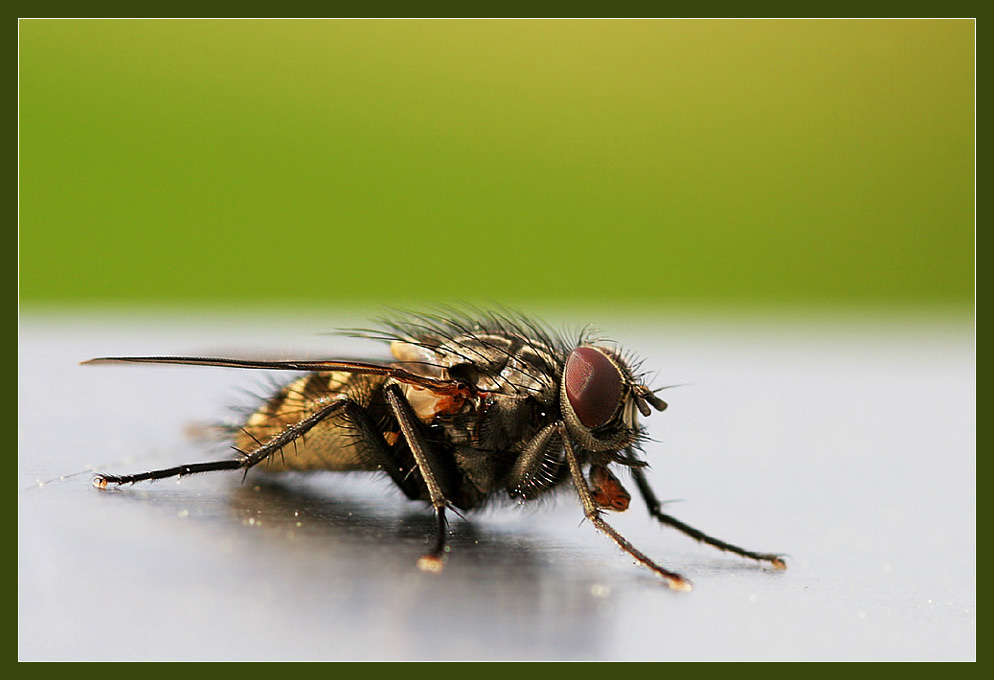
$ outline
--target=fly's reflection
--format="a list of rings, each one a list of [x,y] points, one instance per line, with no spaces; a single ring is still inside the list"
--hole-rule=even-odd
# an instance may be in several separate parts
[[[337,632],[331,637],[336,657],[349,650],[337,647],[344,639],[358,640],[354,658],[547,659],[552,649],[559,659],[597,658],[601,652],[598,619],[608,626],[611,614],[610,587],[592,580],[579,566],[573,571],[562,559],[524,537],[501,531],[492,531],[466,520],[450,524],[450,540],[459,553],[447,566],[445,580],[411,569],[403,549],[424,545],[424,529],[431,527],[431,517],[404,510],[400,498],[390,505],[398,512],[384,511],[384,505],[329,498],[329,492],[278,479],[252,480],[231,490],[227,514],[238,524],[239,559],[259,559],[261,554],[274,565],[273,578],[281,583],[281,607],[326,602],[331,629],[349,620],[348,633]]]

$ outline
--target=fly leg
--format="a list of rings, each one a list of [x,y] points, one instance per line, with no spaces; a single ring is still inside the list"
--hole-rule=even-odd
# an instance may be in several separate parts
[[[724,551],[755,560],[769,563],[777,569],[787,569],[782,555],[753,552],[710,536],[701,531],[686,524],[662,511],[662,504],[658,499],[648,482],[642,468],[633,466],[630,470],[651,516],[663,524],[674,528],[688,536],[698,541]],[[628,460],[635,460],[633,452],[628,450]]]
[[[428,492],[430,502],[435,513],[437,524],[434,544],[431,550],[418,560],[418,566],[422,571],[436,572],[441,571],[444,565],[444,557],[447,550],[447,523],[445,512],[450,503],[442,484],[445,477],[442,463],[435,452],[428,446],[419,427],[416,416],[397,384],[389,384],[384,390],[387,402],[394,416],[401,428],[402,435],[409,446]]]
[[[542,492],[555,484],[560,464],[560,449],[558,445],[559,428],[556,422],[542,428],[526,443],[517,457],[508,478],[507,486],[515,496],[527,499],[535,498]]]
[[[181,477],[193,474],[216,471],[241,469],[245,471],[267,459],[274,453],[303,436],[320,422],[342,412],[347,402],[343,399],[334,401],[302,420],[289,426],[277,435],[250,452],[241,452],[238,459],[189,464],[129,475],[114,475],[102,473],[96,475],[93,480],[94,486],[104,490],[109,484],[118,485],[176,477]]]
[[[399,466],[393,455],[382,434],[376,427],[363,407],[354,401],[347,400],[343,409],[343,413],[352,427],[356,430],[358,438],[366,445],[365,450],[369,452],[371,462],[389,475],[394,482],[410,500],[418,500],[420,496],[413,478],[407,475],[405,471]]]
[[[625,538],[603,520],[600,510],[594,500],[582,472],[580,464],[567,433],[564,424],[560,423],[560,435],[564,444],[566,460],[586,517],[593,523],[595,527],[607,535],[623,550],[664,579],[669,587],[676,590],[691,590],[692,584],[679,574],[666,569],[637,549]]]

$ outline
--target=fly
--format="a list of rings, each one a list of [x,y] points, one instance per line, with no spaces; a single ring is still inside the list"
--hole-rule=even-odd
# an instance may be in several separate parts
[[[357,332],[360,336],[389,342],[394,362],[369,362],[346,360],[259,361],[224,358],[166,356],[97,358],[82,363],[157,363],[305,372],[279,390],[232,432],[235,458],[196,463],[129,475],[99,474],[93,480],[98,488],[221,470],[249,470],[257,465],[273,471],[367,471],[385,473],[409,499],[428,503],[437,519],[431,549],[417,561],[423,571],[441,571],[447,551],[447,511],[472,510],[504,497],[526,503],[571,482],[587,519],[634,559],[663,578],[672,589],[690,590],[691,582],[647,557],[605,521],[602,510],[625,511],[632,497],[611,469],[627,468],[652,518],[705,544],[782,569],[786,567],[781,555],[750,551],[705,534],[667,514],[648,482],[640,453],[648,435],[638,419],[668,406],[646,383],[635,362],[612,345],[584,334],[572,342],[537,322],[515,315],[483,313],[417,314],[385,322],[380,330]]]

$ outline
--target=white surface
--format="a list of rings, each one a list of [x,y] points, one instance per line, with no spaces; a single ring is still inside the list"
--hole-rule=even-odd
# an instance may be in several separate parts
[[[606,328],[661,372],[656,384],[690,383],[664,393],[671,409],[646,421],[658,443],[648,448],[652,482],[674,515],[724,539],[752,548],[789,553],[789,570],[778,573],[702,546],[651,522],[637,498],[628,512],[608,519],[639,548],[695,581],[692,593],[675,593],[633,563],[585,521],[570,489],[533,511],[505,510],[453,521],[452,553],[442,574],[422,574],[413,567],[432,525],[425,508],[405,501],[382,480],[329,474],[282,479],[276,485],[222,473],[101,493],[90,486],[88,467],[124,473],[225,455],[184,438],[187,426],[221,417],[231,401],[245,403],[238,390],[267,384],[257,372],[181,367],[79,367],[76,362],[97,355],[269,350],[276,355],[376,353],[378,346],[312,334],[357,323],[355,319],[190,323],[145,319],[81,323],[77,317],[25,317],[20,325],[18,393],[18,658],[30,659],[976,659],[975,365],[972,329],[968,324],[749,324],[616,322]]]

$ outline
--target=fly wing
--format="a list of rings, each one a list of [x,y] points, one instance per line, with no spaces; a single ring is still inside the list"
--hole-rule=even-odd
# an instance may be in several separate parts
[[[338,360],[298,360],[276,361],[212,357],[147,356],[143,357],[101,357],[82,362],[86,365],[131,363],[203,366],[304,372],[308,373],[285,386],[255,412],[234,434],[236,449],[250,451],[323,407],[331,397],[346,396],[364,408],[369,407],[386,380],[399,382],[416,414],[427,423],[441,413],[451,413],[461,409],[474,389],[462,381],[416,374],[401,367],[371,362]],[[357,429],[340,416],[319,423],[303,438],[294,442],[293,450],[282,451],[266,462],[265,467],[272,470],[376,470],[380,467],[367,455]],[[384,431],[386,438],[397,433]]]
[[[418,374],[400,367],[369,362],[336,360],[302,360],[274,361],[208,357],[156,356],[146,357],[102,357],[80,362],[84,365],[126,363],[188,365],[267,370],[280,370],[304,372],[342,372],[360,375],[375,375],[394,379],[400,382],[445,393],[464,393],[470,388],[461,381]]]

